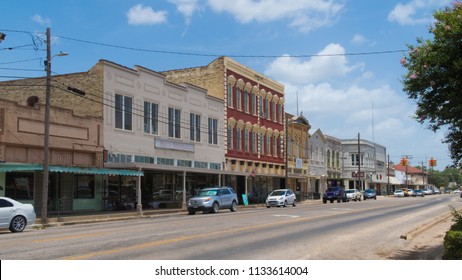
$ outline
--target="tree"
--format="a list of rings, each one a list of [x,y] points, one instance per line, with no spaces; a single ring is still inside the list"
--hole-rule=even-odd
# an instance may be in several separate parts
[[[417,38],[417,45],[408,45],[408,54],[399,62],[408,70],[402,79],[403,89],[409,97],[417,102],[417,109],[415,113],[415,118],[419,123],[427,125],[434,132],[444,127],[448,128],[442,143],[448,144],[451,157],[455,165],[462,166],[462,36],[462,2],[459,0],[454,2],[448,7],[434,12],[435,21],[429,29],[434,39]]]

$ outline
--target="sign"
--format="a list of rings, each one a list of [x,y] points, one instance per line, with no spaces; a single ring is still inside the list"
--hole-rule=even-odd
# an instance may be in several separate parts
[[[352,172],[352,177],[355,178],[360,177],[364,177],[364,172],[360,172],[358,177],[358,172]]]
[[[248,206],[249,202],[248,204],[248,198],[246,194],[242,194],[242,196],[243,202],[245,206]]]
[[[296,158],[295,167],[296,168],[300,169],[302,168],[302,164],[303,162],[301,158]]]
[[[154,147],[160,149],[166,149],[182,151],[189,152],[194,152],[194,144],[178,142],[160,139],[155,139]]]

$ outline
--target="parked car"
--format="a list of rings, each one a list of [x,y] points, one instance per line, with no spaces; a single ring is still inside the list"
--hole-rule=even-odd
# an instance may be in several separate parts
[[[424,189],[423,191],[425,195],[429,195],[433,194],[433,193],[431,189]]]
[[[433,190],[433,194],[441,194],[441,192],[438,188],[434,188]]]
[[[405,195],[403,190],[395,190],[394,192],[394,196],[397,197],[404,197]]]
[[[266,200],[266,207],[269,208],[273,206],[281,207],[280,206],[286,207],[289,205],[296,206],[296,196],[291,189],[277,189],[277,190],[273,190],[268,196]]]
[[[412,196],[413,192],[413,190],[412,189],[408,189],[406,190],[405,191],[405,196]]]
[[[363,192],[363,196],[364,200],[369,199],[375,199],[376,201],[377,197],[376,193],[374,189],[367,189]]]
[[[360,201],[362,200],[362,196],[361,192],[357,189],[347,189],[349,190],[345,190],[346,195],[348,200]]]
[[[36,215],[34,207],[32,204],[24,204],[10,198],[4,197],[0,197],[0,229],[8,229],[12,232],[22,232],[26,227],[35,224]]]
[[[200,190],[198,194],[188,200],[188,214],[193,215],[198,211],[209,212],[214,213],[218,213],[220,209],[230,209],[231,213],[237,211],[237,205],[238,201],[236,192],[232,188],[228,187],[216,187],[212,188],[207,188]]]
[[[421,196],[419,197],[424,197],[425,195],[423,191],[424,190],[417,189],[419,190],[414,190],[412,196],[414,197]]]
[[[326,201],[331,201],[329,202],[333,203],[335,199],[338,203],[343,202],[347,202],[348,200],[348,198],[347,198],[344,190],[343,187],[339,186],[335,186],[331,187],[328,187],[326,191],[323,195],[323,202],[324,204],[328,202]]]

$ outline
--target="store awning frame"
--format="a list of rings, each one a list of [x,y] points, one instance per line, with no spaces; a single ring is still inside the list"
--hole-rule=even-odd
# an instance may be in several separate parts
[[[120,169],[104,168],[85,167],[63,166],[49,165],[49,171],[52,172],[70,173],[81,174],[106,175],[134,176],[144,176],[144,172],[139,170]],[[43,164],[30,164],[8,163],[0,163],[0,172],[28,171],[39,171],[43,170]]]

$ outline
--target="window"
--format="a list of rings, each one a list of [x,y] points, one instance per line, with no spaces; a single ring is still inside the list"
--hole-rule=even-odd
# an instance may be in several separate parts
[[[5,196],[13,199],[20,200],[29,200],[34,198],[34,177],[33,173],[28,173],[6,172],[6,181]]]
[[[115,94],[115,124],[116,128],[121,129],[128,130],[132,130],[132,97],[125,96],[117,94]]]
[[[266,152],[269,157],[271,154],[271,138],[268,134],[266,137],[266,143],[267,141],[266,146],[267,150]]]
[[[158,104],[152,103],[145,101],[144,104],[144,132],[150,134],[158,134]]]
[[[252,148],[252,153],[257,153],[257,134],[255,132],[251,132],[251,136]]]
[[[74,194],[74,198],[77,199],[91,199],[95,198],[95,185],[94,176],[86,175],[82,175],[84,176],[78,175],[80,176],[75,176],[76,186]]]
[[[170,137],[177,138],[181,138],[180,131],[180,120],[181,112],[179,109],[169,108],[168,111],[168,136]]]
[[[266,112],[264,113],[267,115],[265,115],[267,119],[270,119],[271,118],[270,111],[271,113],[270,106],[270,100],[268,99],[266,99],[266,109],[265,107]]]
[[[242,130],[241,128],[237,128],[236,131],[236,136],[237,146],[237,150],[240,151],[242,150],[242,139],[241,141],[242,134]]]
[[[252,109],[251,113],[254,115],[256,115],[257,109],[257,96],[254,94],[250,94],[252,95],[251,100],[252,100],[251,103],[251,111]]]
[[[248,113],[250,111],[249,106],[250,105],[249,102],[249,94],[246,89],[244,92],[244,108],[246,113]]]
[[[200,115],[192,113],[190,113],[190,140],[200,142],[200,133],[201,117]]]
[[[229,108],[233,108],[233,86],[230,84],[228,84],[227,89],[227,94],[228,106]]]
[[[276,109],[276,103],[272,102],[271,105],[272,103],[272,120],[275,121],[276,121],[277,114]]]
[[[218,130],[217,132],[218,126],[218,121],[217,119],[209,118],[208,121],[208,132],[209,144],[212,144],[217,145],[218,143]]]
[[[234,146],[233,143],[234,139],[233,134],[233,128],[230,126],[228,126],[227,136],[228,136],[227,142],[228,150],[233,150]]]
[[[241,100],[242,96],[241,89],[237,88],[236,89],[236,108],[237,110],[241,110],[241,105],[242,107]]]
[[[273,142],[273,155],[274,157],[278,157],[278,147],[277,149],[278,144],[277,137],[274,137]]]
[[[262,133],[260,133],[259,136],[260,153],[263,154],[264,154],[264,134]]]
[[[249,141],[249,132],[246,128],[244,131],[244,138],[245,152],[249,152],[250,151],[249,148],[250,150]]]

